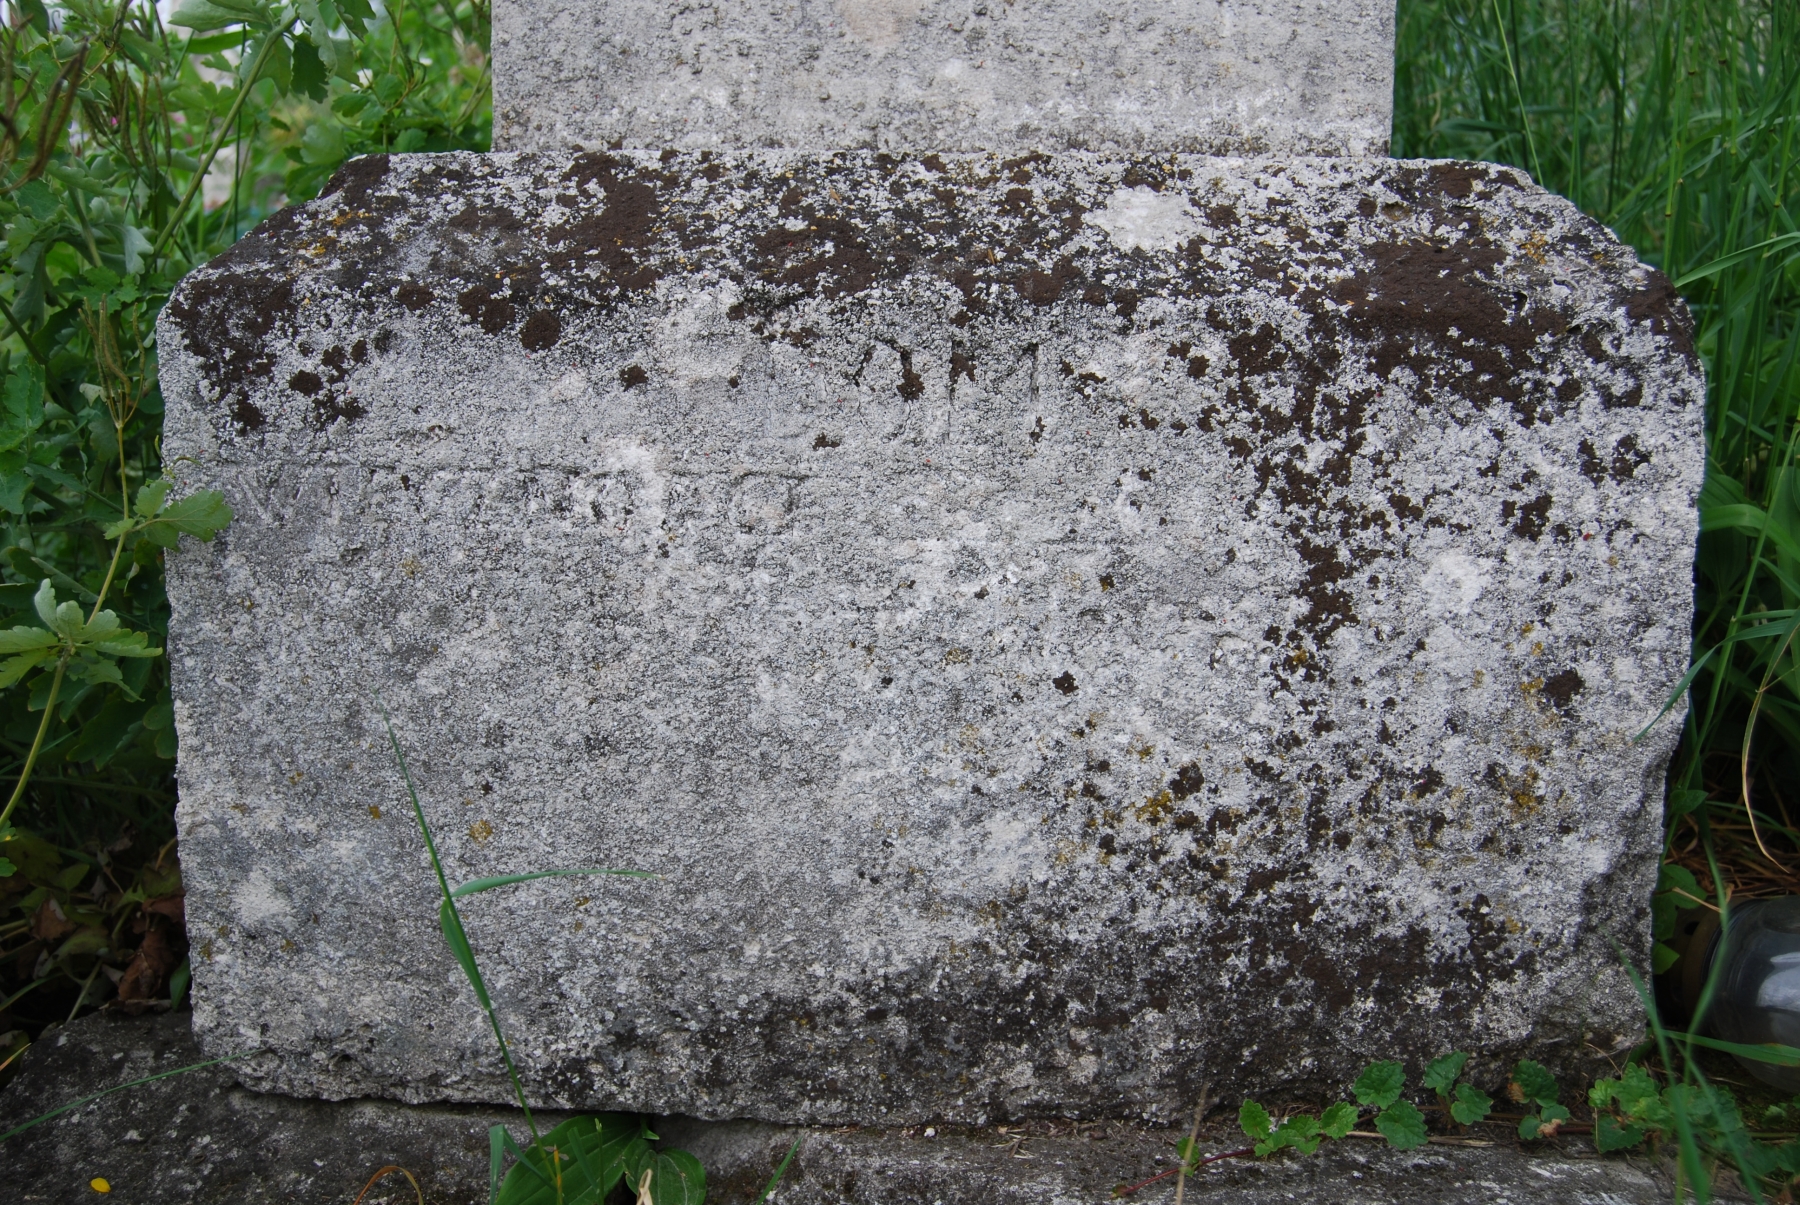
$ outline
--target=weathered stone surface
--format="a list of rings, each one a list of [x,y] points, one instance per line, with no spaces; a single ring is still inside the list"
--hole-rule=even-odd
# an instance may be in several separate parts
[[[1365,1060],[1473,1049],[1482,1068],[1527,1052],[1559,1066],[1638,1031],[1641,1014],[1610,943],[1643,960],[1671,724],[1634,743],[1684,666],[1703,389],[1674,293],[1600,227],[1503,168],[1397,161],[707,155],[359,159],[320,200],[280,215],[182,286],[160,328],[168,463],[186,487],[222,487],[240,516],[222,539],[169,557],[187,904],[196,947],[195,1024],[209,1052],[264,1046],[248,1082],[303,1094],[504,1101],[490,1040],[435,930],[435,889],[371,698],[378,687],[396,715],[453,880],[554,866],[638,866],[659,880],[549,880],[472,898],[465,912],[529,1081],[547,1102],[784,1121],[880,1122],[1183,1113],[1202,1086],[1340,1090]]]
[[[827,0],[785,5],[673,5],[657,0],[500,0],[494,10],[495,147],[507,150],[576,150],[598,146],[827,149],[1178,151],[1213,153],[1382,153],[1387,145],[1391,114],[1394,8],[1390,0],[1206,0],[1120,5],[1091,0],[973,3],[969,0]]]
[[[26,1205],[88,1205],[96,1198],[87,1181],[104,1175],[117,1199],[136,1205],[258,1205],[298,1201],[347,1203],[378,1169],[396,1163],[414,1174],[432,1205],[484,1205],[488,1200],[487,1126],[503,1123],[522,1139],[526,1126],[517,1111],[404,1105],[368,1100],[334,1103],[257,1094],[233,1086],[229,1071],[215,1067],[116,1093],[0,1145],[10,1198]],[[781,1205],[994,1205],[1091,1205],[1168,1167],[1178,1131],[1049,1121],[1010,1129],[804,1130],[754,1123],[709,1123],[668,1117],[653,1122],[664,1141],[699,1154],[709,1174],[709,1200],[719,1205],[751,1205],[796,1137],[803,1140],[775,1198]],[[1185,1199],[1249,1204],[1357,1202],[1361,1205],[1486,1202],[1496,1205],[1650,1205],[1671,1199],[1667,1169],[1644,1160],[1594,1159],[1578,1140],[1567,1149],[1526,1155],[1505,1141],[1488,1148],[1438,1146],[1403,1155],[1376,1144],[1328,1144],[1314,1157],[1219,1163],[1187,1187]],[[0,1132],[78,1097],[200,1060],[182,1017],[123,1018],[94,1014],[29,1050],[21,1078],[0,1094]],[[393,1175],[364,1198],[366,1205],[406,1205],[416,1199],[404,1180]],[[1173,1181],[1162,1181],[1130,1198],[1151,1205],[1165,1205],[1174,1197]],[[1207,1149],[1230,1149],[1239,1139],[1223,1124],[1203,1133]]]

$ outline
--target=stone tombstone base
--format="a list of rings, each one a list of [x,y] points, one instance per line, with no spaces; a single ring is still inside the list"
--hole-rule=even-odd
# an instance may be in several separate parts
[[[195,1031],[209,1053],[263,1047],[245,1081],[299,1095],[504,1102],[510,1095],[488,1032],[436,930],[436,890],[374,700],[391,707],[453,882],[552,867],[638,867],[660,878],[545,880],[469,898],[463,911],[528,1084],[545,1103],[790,1122],[897,1124],[1047,1116],[1180,1118],[1202,1091],[1341,1090],[1366,1061],[1474,1050],[1479,1070],[1527,1054],[1559,1067],[1639,1033],[1642,1015],[1613,944],[1643,963],[1671,720],[1634,742],[1681,674],[1687,649],[1703,390],[1685,316],[1667,283],[1576,209],[1506,169],[1447,162],[669,153],[369,157],[187,279],[162,319],[167,461],[184,488],[220,487],[239,516],[219,540],[169,557],[184,864],[195,945]]]

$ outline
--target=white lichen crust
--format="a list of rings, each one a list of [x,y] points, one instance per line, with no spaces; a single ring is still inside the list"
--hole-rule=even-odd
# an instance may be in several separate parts
[[[436,929],[436,889],[374,701],[390,706],[453,881],[552,867],[635,867],[660,878],[545,880],[467,898],[463,913],[533,1095],[573,1106],[830,1123],[1183,1113],[1202,1088],[1337,1091],[1371,1057],[1421,1061],[1454,1048],[1563,1066],[1638,1033],[1641,1013],[1614,946],[1642,967],[1674,714],[1637,741],[1685,668],[1704,388],[1680,302],[1603,229],[1510,170],[1473,164],[1382,161],[667,153],[366,158],[183,283],[160,326],[168,464],[185,488],[220,487],[239,517],[213,545],[184,544],[168,567],[196,1028],[209,1052],[266,1051],[242,1065],[251,1084],[298,1094],[504,1101],[509,1093],[483,1021]]]

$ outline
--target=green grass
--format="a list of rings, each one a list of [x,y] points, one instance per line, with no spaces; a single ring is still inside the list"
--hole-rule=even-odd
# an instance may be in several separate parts
[[[1796,480],[1796,410],[1800,405],[1800,40],[1800,4],[1778,0],[1399,0],[1393,149],[1396,155],[1496,160],[1519,166],[1608,226],[1677,283],[1691,310],[1708,379],[1708,462],[1696,580],[1695,674],[1682,744],[1670,772],[1671,853],[1704,877],[1703,843],[1712,841],[1738,894],[1800,890],[1787,865],[1797,847],[1788,810],[1800,770],[1800,703],[1793,636],[1800,612],[1800,482]],[[1743,801],[1747,788],[1758,812],[1754,834]]]

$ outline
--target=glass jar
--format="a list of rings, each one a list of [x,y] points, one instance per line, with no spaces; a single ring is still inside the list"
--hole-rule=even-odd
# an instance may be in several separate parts
[[[1700,1022],[1702,1032],[1729,1042],[1751,1045],[1774,1043],[1800,1048],[1800,895],[1750,901],[1731,907],[1729,922],[1721,936],[1717,914],[1706,909],[1683,925],[1681,959],[1675,967],[1683,1003],[1692,1015],[1710,973],[1714,979],[1712,997]],[[1786,1092],[1800,1094],[1800,1068],[1740,1058],[1738,1062],[1752,1075]]]

